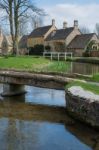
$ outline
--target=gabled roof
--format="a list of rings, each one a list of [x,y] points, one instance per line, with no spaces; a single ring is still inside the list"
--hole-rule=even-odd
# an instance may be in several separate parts
[[[57,40],[63,40],[67,38],[67,36],[75,29],[73,27],[69,27],[71,28],[61,29],[57,30],[50,34],[46,39],[46,41]]]
[[[24,37],[23,35],[19,42],[19,48],[27,48],[27,43],[28,35],[24,35]]]
[[[29,35],[30,38],[43,37],[48,31],[52,26],[53,25],[49,25],[49,26],[40,27],[33,30],[34,31],[30,33],[32,34]]]
[[[90,41],[95,34],[96,33],[92,33],[90,34],[85,34],[77,35],[71,42],[68,46],[67,48],[74,49],[84,49]]]

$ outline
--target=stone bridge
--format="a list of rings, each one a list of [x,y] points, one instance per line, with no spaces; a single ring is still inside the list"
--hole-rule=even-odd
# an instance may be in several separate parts
[[[24,86],[25,85],[35,86],[39,87],[48,88],[52,88],[61,90],[65,88],[66,84],[67,84],[72,81],[77,79],[75,79],[69,78],[57,75],[50,75],[38,73],[25,72],[13,71],[7,71],[4,70],[0,71],[0,83],[3,83],[3,91],[2,96],[10,96],[19,95],[25,93]]]

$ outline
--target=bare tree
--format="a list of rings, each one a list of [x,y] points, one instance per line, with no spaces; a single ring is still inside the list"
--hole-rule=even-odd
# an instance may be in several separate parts
[[[22,17],[19,21],[19,31],[18,29],[19,36],[27,35],[28,33],[28,25],[29,23],[27,19],[23,18]],[[30,21],[30,20],[29,19],[29,21]]]
[[[80,26],[80,30],[83,34],[87,34],[91,32],[90,31],[88,27],[82,26],[81,28]]]
[[[34,16],[36,17],[31,17],[31,26],[33,30],[35,28],[35,24],[37,24],[38,28],[39,27],[43,25],[43,18],[38,16]]]
[[[99,23],[96,23],[95,27],[95,31],[99,38]]]
[[[32,0],[0,0],[0,8],[4,10],[5,11],[7,16],[8,16],[10,27],[10,33],[12,38],[13,46],[13,54],[18,54],[18,41],[19,27],[19,23],[22,17],[23,18],[29,18],[32,14],[32,16],[35,15],[39,15],[37,16],[44,15],[44,11],[43,10],[38,8],[34,5]]]

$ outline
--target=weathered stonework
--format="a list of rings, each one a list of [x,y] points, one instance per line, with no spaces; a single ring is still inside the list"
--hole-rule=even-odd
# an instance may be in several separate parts
[[[79,120],[89,124],[90,125],[99,129],[99,101],[94,101],[90,99],[81,98],[80,96],[74,96],[67,88],[66,93],[66,103],[67,109],[71,115],[77,119],[79,119]]]

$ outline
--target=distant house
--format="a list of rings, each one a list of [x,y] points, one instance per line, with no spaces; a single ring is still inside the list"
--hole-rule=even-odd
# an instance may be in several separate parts
[[[67,48],[67,49],[69,52],[73,52],[75,56],[82,56],[83,52],[87,50],[88,45],[91,41],[95,41],[94,42],[91,48],[90,49],[90,50],[94,49],[97,50],[98,48],[98,42],[97,44],[98,40],[97,35],[94,33],[90,33],[92,34],[85,34],[77,35],[70,43]]]
[[[6,54],[10,51],[12,47],[11,42],[11,37],[9,36],[4,35],[1,28],[0,29],[0,53],[2,54]]]
[[[78,28],[78,21],[75,20],[74,22],[74,26],[72,27],[67,27],[67,23],[65,21],[63,24],[63,29],[61,29],[54,31],[51,33],[50,34],[46,39],[45,41],[45,45],[49,45],[50,46],[52,51],[66,51],[67,47],[69,44],[76,36],[81,34],[80,30]]]
[[[78,21],[76,20],[74,20],[74,23],[72,27],[68,27],[67,24],[67,22],[63,22],[63,28],[61,29],[57,29],[55,25],[55,21],[53,18],[52,23],[52,25],[40,27],[39,28],[37,24],[35,24],[35,29],[31,32],[29,36],[26,36],[22,37],[19,43],[19,45],[21,44],[21,46],[19,46],[21,48],[21,53],[23,53],[24,49],[26,50],[27,48],[30,49],[34,48],[36,44],[37,45],[44,45],[45,49],[45,51],[50,51],[48,50],[55,52],[72,52],[74,56],[82,56],[85,51],[87,50],[88,46],[88,45],[91,41],[95,41],[94,42],[92,45],[91,50],[98,50],[99,48],[99,40],[96,34],[94,33],[86,34],[82,34],[80,30],[79,31]]]
[[[28,37],[27,43],[27,47],[30,48],[32,48],[36,45],[40,45],[40,44],[44,45],[44,42],[47,37],[52,31],[56,30],[55,24],[55,20],[53,18],[52,23],[52,25],[42,27],[38,27],[38,26],[36,23],[35,28]]]
[[[23,35],[19,41],[19,46],[18,44],[19,49],[19,53],[20,55],[24,55],[28,53],[27,45],[28,35],[24,35],[24,37]]]

